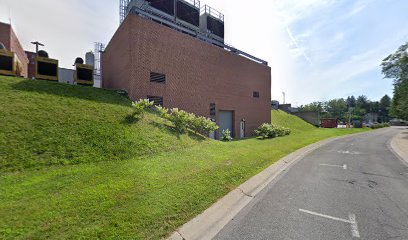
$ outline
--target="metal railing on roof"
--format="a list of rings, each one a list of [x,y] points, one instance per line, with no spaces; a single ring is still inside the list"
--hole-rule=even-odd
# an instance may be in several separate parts
[[[183,24],[174,20],[174,18],[163,13],[159,14],[157,10],[153,10],[153,8],[149,5],[144,4],[140,5],[134,5],[130,8],[126,7],[128,12],[126,15],[131,12],[135,14],[143,17],[149,19],[159,22],[176,30],[181,31],[200,40],[210,43],[230,52],[241,56],[253,61],[264,65],[268,65],[268,62],[259,58],[253,56],[221,41],[214,39],[210,34],[201,32],[199,28],[197,27],[192,28],[190,25]],[[215,10],[208,11],[211,9],[207,8],[208,10],[207,14],[211,13],[215,17],[221,13]],[[223,21],[224,15],[217,17]],[[135,0],[130,1],[126,0],[129,4]]]
[[[207,5],[205,5],[201,7],[200,11],[200,15],[203,14],[207,14],[222,21],[223,23],[224,21],[224,14],[223,14],[217,10]]]
[[[198,0],[182,0],[184,1],[188,3],[189,3],[197,8],[200,8],[200,1]]]

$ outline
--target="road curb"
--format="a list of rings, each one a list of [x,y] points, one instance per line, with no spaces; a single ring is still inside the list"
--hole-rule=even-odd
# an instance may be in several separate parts
[[[336,140],[358,135],[373,132],[371,131],[332,138],[331,138],[306,146],[290,154],[279,160],[260,173],[256,175],[226,195],[215,203],[209,208],[181,227],[170,236],[167,240],[197,240],[212,239],[248,204],[270,183],[277,177],[287,170],[291,166],[313,151]]]
[[[402,150],[407,148],[402,146],[408,146],[408,145],[406,142],[405,144],[402,142],[408,141],[408,140],[403,140],[403,134],[404,134],[408,133],[407,131],[403,131],[401,132],[395,136],[394,136],[390,142],[390,144],[391,148],[396,155],[404,162],[407,164],[408,164],[408,150]]]

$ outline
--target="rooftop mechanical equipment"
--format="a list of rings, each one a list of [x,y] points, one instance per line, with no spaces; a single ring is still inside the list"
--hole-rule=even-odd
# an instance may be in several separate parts
[[[77,85],[92,86],[94,85],[94,65],[88,64],[84,64],[84,60],[82,58],[78,57],[75,61],[75,70],[74,81],[75,81]]]
[[[49,57],[48,53],[42,50],[39,50],[35,59],[35,79],[53,81],[59,81],[58,68],[59,63],[58,60],[49,58]]]
[[[13,76],[15,76],[20,77],[22,72],[22,64],[15,53],[8,51],[2,43],[0,43],[0,75]]]

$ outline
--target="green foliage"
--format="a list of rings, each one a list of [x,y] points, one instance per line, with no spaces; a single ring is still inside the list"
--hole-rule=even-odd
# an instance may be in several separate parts
[[[170,110],[170,114],[168,120],[172,122],[174,125],[177,132],[181,134],[186,132],[190,122],[190,117],[188,113],[182,110],[179,110],[178,108],[174,108]]]
[[[254,132],[256,133],[258,137],[260,137],[264,139],[269,138],[273,138],[285,136],[289,135],[291,132],[292,131],[288,128],[283,127],[272,124],[265,124],[267,123],[263,124]]]
[[[159,114],[160,117],[165,119],[169,119],[170,115],[169,114],[169,109],[165,108],[161,106],[155,106],[156,109]]]
[[[385,58],[381,64],[383,73],[386,79],[387,78],[393,79],[394,83],[394,95],[390,111],[391,115],[400,118],[404,119],[408,119],[408,42],[398,48],[398,50],[394,53]]]
[[[231,132],[229,129],[224,130],[222,131],[222,135],[221,140],[225,142],[227,142],[232,141]]]
[[[173,123],[177,132],[181,134],[185,132],[188,129],[200,134],[207,136],[210,132],[214,132],[219,128],[216,123],[212,122],[211,120],[201,116],[197,116],[192,113],[187,113],[186,111],[180,110],[176,108],[170,110],[160,106],[156,106],[156,110],[158,111],[160,117],[168,120]]]
[[[362,122],[364,116],[369,113],[376,113],[379,117],[378,121],[383,122],[389,120],[389,111],[391,103],[390,98],[386,95],[379,101],[370,101],[365,95],[361,95],[356,98],[354,96],[350,96],[346,99],[341,98],[337,99],[333,99],[328,101],[322,102],[314,102],[300,107],[299,110],[300,112],[311,111],[315,111],[319,112],[322,118],[336,118],[341,121],[348,122],[351,116],[351,120],[361,120]]]
[[[370,127],[373,129],[378,129],[388,127],[390,127],[390,124],[386,123],[380,123],[378,124],[374,124]]]
[[[140,119],[144,117],[144,114],[146,110],[154,105],[154,103],[147,99],[139,99],[141,100],[132,103],[133,112],[132,114],[133,118],[138,119]]]

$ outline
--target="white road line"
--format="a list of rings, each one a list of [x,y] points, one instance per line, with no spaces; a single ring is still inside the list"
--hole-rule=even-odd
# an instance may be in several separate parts
[[[334,217],[328,215],[322,214],[315,212],[310,211],[303,209],[299,209],[300,212],[302,212],[317,216],[323,217],[325,218],[334,220],[343,222],[348,223],[352,224],[350,220]]]
[[[359,235],[358,227],[356,219],[356,216],[354,214],[350,213],[349,214],[349,219],[351,223],[351,229],[353,237],[360,238],[360,233]]]
[[[352,236],[356,238],[360,238],[360,234],[358,230],[358,227],[355,214],[349,213],[349,219],[344,219],[331,216],[315,212],[303,209],[299,209],[300,212],[302,212],[317,216],[329,219],[346,223],[348,223],[352,226],[351,227]]]
[[[338,165],[324,164],[320,164],[320,166],[336,167],[343,168],[345,170],[347,170],[347,165],[346,164],[342,165]]]

